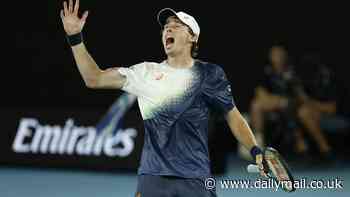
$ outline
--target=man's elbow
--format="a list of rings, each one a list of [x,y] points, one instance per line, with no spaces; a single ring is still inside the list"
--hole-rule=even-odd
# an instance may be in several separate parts
[[[125,79],[123,78],[119,80],[108,81],[101,79],[97,78],[93,78],[93,79],[84,80],[86,87],[90,88],[91,89],[122,89],[124,82],[125,84]]]
[[[99,84],[97,79],[93,78],[95,79],[89,78],[91,79],[86,79],[84,80],[86,87],[90,88],[91,89],[97,89],[99,88]]]

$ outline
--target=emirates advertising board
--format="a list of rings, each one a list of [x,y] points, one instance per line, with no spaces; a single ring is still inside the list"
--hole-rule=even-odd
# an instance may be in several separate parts
[[[123,169],[136,170],[140,158],[143,141],[143,126],[141,116],[137,110],[131,110],[135,103],[136,97],[130,94],[125,93],[117,98],[115,102],[111,104],[110,108],[102,112],[91,111],[87,110],[52,110],[48,109],[44,110],[36,110],[24,109],[20,111],[12,110],[2,110],[0,112],[3,122],[0,143],[2,156],[0,159],[0,163],[7,165],[18,165],[44,167],[84,169],[103,170],[116,170]]]

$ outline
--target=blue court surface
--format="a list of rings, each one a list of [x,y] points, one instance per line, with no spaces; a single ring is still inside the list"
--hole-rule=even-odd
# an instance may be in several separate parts
[[[137,178],[135,173],[128,173],[80,171],[72,171],[49,169],[28,168],[14,167],[0,167],[0,197],[130,197],[134,196]],[[227,197],[238,196],[242,197],[257,196],[263,197],[284,196],[296,196],[300,197],[307,196],[320,197],[337,196],[350,196],[349,181],[350,183],[350,166],[348,162],[335,162],[331,164],[319,166],[307,165],[302,166],[295,164],[299,162],[289,163],[296,179],[302,181],[305,177],[305,183],[307,184],[314,180],[318,181],[318,187],[332,187],[334,188],[306,189],[299,189],[293,193],[287,193],[275,188],[233,188],[225,189],[221,188],[221,184],[223,180],[249,180],[254,181],[255,185],[259,187],[269,187],[269,181],[257,183],[259,177],[254,174],[248,174],[246,171],[246,166],[249,162],[233,156],[229,160],[229,166],[225,174],[216,176],[217,188],[217,193],[219,197]],[[320,181],[326,182],[329,181],[329,185],[321,185]],[[339,184],[335,185],[336,179]]]

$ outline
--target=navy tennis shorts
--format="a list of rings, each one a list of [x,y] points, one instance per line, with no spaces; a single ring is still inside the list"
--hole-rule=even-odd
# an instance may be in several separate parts
[[[138,175],[138,182],[136,194],[136,197],[217,197],[215,189],[207,190],[205,186],[205,180],[199,179],[195,179],[185,178],[170,176],[146,175]]]

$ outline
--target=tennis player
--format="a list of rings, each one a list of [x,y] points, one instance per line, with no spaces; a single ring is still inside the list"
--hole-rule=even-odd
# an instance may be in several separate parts
[[[83,42],[82,31],[89,12],[84,13],[81,18],[78,16],[79,0],[74,1],[70,0],[68,4],[64,1],[61,13],[62,22],[78,68],[88,88],[101,88],[120,89],[137,96],[139,106],[144,123],[145,131],[144,144],[138,174],[138,183],[136,197],[172,197],[176,196],[187,197],[211,197],[216,196],[216,191],[206,189],[205,180],[211,176],[208,143],[208,114],[211,107],[222,111],[233,134],[251,153],[263,174],[262,151],[258,146],[251,130],[235,105],[231,92],[230,84],[222,68],[215,64],[204,62],[194,58],[200,33],[200,27],[195,19],[184,12],[177,12],[168,8],[160,10],[157,17],[162,29],[162,40],[167,59],[160,63],[150,62],[144,62],[128,67],[111,68],[106,70],[101,70],[88,52]]]

